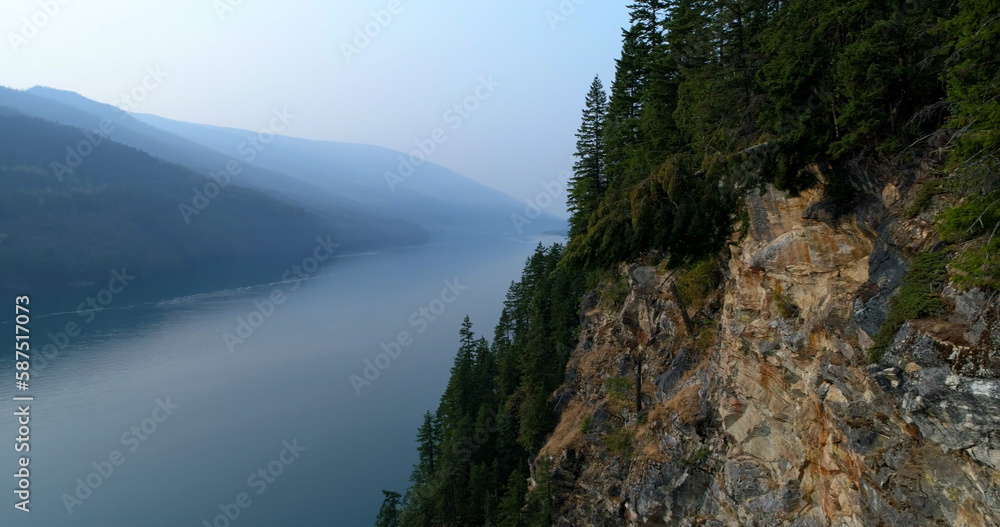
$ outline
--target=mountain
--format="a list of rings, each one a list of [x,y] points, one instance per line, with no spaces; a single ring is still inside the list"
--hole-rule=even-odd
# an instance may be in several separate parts
[[[839,218],[828,215],[827,183],[794,194],[770,186],[744,194],[747,230],[722,252],[670,271],[664,252],[613,267],[586,293],[572,283],[582,275],[565,262],[563,247],[539,248],[507,295],[492,345],[464,334],[438,409],[428,413],[417,433],[419,460],[404,500],[386,500],[403,525],[423,525],[429,519],[473,518],[468,525],[661,526],[1000,525],[1000,442],[1000,300],[995,289],[957,287],[968,277],[954,251],[967,243],[950,245],[932,225],[959,220],[961,234],[983,243],[1000,221],[1000,213],[981,213],[989,228],[967,232],[977,219],[974,200],[954,208],[950,192],[927,198],[941,165],[925,157],[902,171],[868,178]]]
[[[112,106],[96,102],[75,93],[39,87],[24,92],[0,87],[2,118],[0,154],[0,220],[7,237],[0,260],[5,285],[57,286],[98,280],[120,261],[131,261],[137,272],[160,275],[240,263],[245,269],[310,247],[318,233],[331,236],[344,252],[422,243],[433,235],[441,238],[527,235],[564,229],[564,221],[545,214],[535,217],[525,213],[525,205],[511,197],[431,163],[424,163],[390,190],[384,174],[397,169],[402,154],[378,147],[315,141],[277,136],[269,143],[253,148],[251,132],[178,122],[147,115],[137,117]],[[217,197],[211,197],[216,180],[227,184]]]
[[[0,256],[1,287],[43,288],[106,280],[109,272],[125,268],[135,275],[165,275],[199,269],[248,270],[287,266],[312,254],[320,237],[327,245],[340,244],[339,251],[356,250],[378,244],[416,243],[422,238],[401,239],[398,233],[370,231],[360,219],[346,218],[339,222],[317,216],[300,207],[250,189],[204,177],[187,168],[153,157],[142,151],[106,139],[88,142],[80,129],[56,124],[2,107],[0,114],[0,224],[5,235]],[[67,145],[75,145],[80,158],[68,161],[71,171],[55,167],[67,156]],[[379,238],[387,234],[395,238]]]
[[[707,10],[704,3],[634,0],[607,101],[600,78],[591,82],[578,131],[575,176],[569,186],[573,228],[566,247],[539,248],[509,292],[491,346],[463,323],[459,349],[439,406],[417,431],[418,459],[406,494],[387,492],[376,525],[680,526],[1000,526],[1000,123],[1000,31],[995,0],[914,2],[903,8],[872,0],[792,0],[785,2],[737,2]]]
[[[565,221],[544,213],[534,219],[527,216],[525,203],[431,162],[412,162],[409,155],[377,146],[311,140],[278,136],[258,149],[254,144],[257,134],[241,130],[180,122],[149,115],[135,115],[137,119],[171,133],[209,147],[247,163],[266,169],[291,175],[309,184],[382,210],[392,211],[401,218],[418,224],[435,233],[519,236],[548,231],[565,231]],[[528,220],[528,224],[516,222],[515,215]]]
[[[110,135],[115,140],[205,173],[219,170],[232,160],[238,161],[245,171],[234,181],[270,193],[319,213],[333,206],[353,212],[398,219],[420,226],[438,236],[520,236],[565,229],[565,221],[544,213],[533,219],[525,214],[526,204],[507,195],[433,163],[420,163],[409,173],[405,154],[376,146],[318,141],[266,134],[258,138],[259,132],[182,122],[145,114],[128,114],[115,107],[90,100],[76,93],[37,86],[25,92],[0,93],[0,105],[7,98],[19,96],[22,111],[54,121],[84,128],[96,128],[104,118],[116,123]],[[265,120],[276,125],[273,132],[299,117],[277,110]],[[57,107],[40,104],[38,99],[58,103]],[[26,95],[36,98],[30,104],[23,100]],[[387,180],[387,174],[394,174],[392,186]]]
[[[24,114],[89,131],[92,136],[100,136],[93,131],[103,129],[102,134],[119,143],[139,149],[151,155],[186,167],[202,175],[206,175],[226,170],[233,158],[181,137],[170,134],[141,122],[116,107],[90,100],[76,93],[45,88],[34,88],[25,92],[0,87],[0,106],[6,106]],[[249,164],[239,163],[237,173],[232,174],[233,183],[258,190],[277,198],[297,205],[335,224],[348,225],[370,240],[368,248],[387,244],[412,243],[425,239],[427,235],[420,227],[399,220],[389,213],[383,213],[350,200],[337,196],[284,174],[259,168]],[[65,154],[53,159],[65,159]]]
[[[851,222],[815,221],[807,211],[822,203],[823,187],[793,195],[772,188],[746,197],[750,231],[726,259],[674,274],[644,263],[628,265],[617,275],[624,292],[611,302],[608,289],[584,300],[581,338],[567,365],[565,383],[553,398],[560,402],[559,421],[537,458],[534,475],[549,469],[559,505],[553,525],[998,525],[1000,512],[993,504],[999,495],[1000,447],[994,438],[1000,423],[1000,327],[995,300],[982,291],[940,287],[945,310],[902,323],[889,333],[890,348],[881,358],[873,355],[880,327],[903,297],[912,296],[914,270],[947,284],[948,249],[933,251],[939,241],[933,229],[921,228],[946,206],[940,202],[916,218],[906,212],[918,195],[918,186],[904,184],[913,173],[879,182],[882,190],[850,211]],[[637,371],[642,382],[642,410],[636,412],[634,392]],[[617,382],[625,384],[624,397],[614,391]],[[693,331],[681,321],[693,319]],[[932,273],[926,261],[937,261]],[[676,302],[676,290],[687,304]]]

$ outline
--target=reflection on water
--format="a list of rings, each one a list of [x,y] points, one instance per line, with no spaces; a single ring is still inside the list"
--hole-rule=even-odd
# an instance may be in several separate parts
[[[460,320],[469,313],[478,331],[491,336],[505,293],[536,244],[498,240],[473,244],[443,244],[337,258],[331,265],[307,279],[276,279],[254,286],[222,289],[188,279],[183,296],[164,295],[173,284],[143,284],[137,279],[100,311],[82,315],[76,307],[98,291],[98,286],[35,295],[32,299],[32,346],[36,354],[44,347],[51,359],[39,358],[32,372],[32,513],[14,512],[12,495],[0,514],[1,525],[54,526],[141,526],[216,525],[265,526],[372,525],[384,487],[404,491],[415,455],[413,436],[424,411],[436,407],[456,349]],[[410,337],[391,363],[357,393],[350,380],[405,331]],[[10,409],[0,413],[0,426],[14,439],[12,384],[4,381],[0,394]],[[466,288],[437,303],[449,280]],[[4,471],[16,472],[14,452],[0,457]],[[4,360],[0,372],[7,378],[13,366]],[[10,320],[0,320],[0,328],[10,327]]]

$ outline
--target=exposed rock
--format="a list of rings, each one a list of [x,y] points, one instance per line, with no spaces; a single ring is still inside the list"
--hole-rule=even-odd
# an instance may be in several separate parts
[[[912,323],[907,323],[900,331],[890,351],[883,358],[881,366],[886,368],[875,377],[892,370],[900,381],[890,391],[896,395],[907,421],[916,424],[922,436],[950,450],[965,450],[972,457],[996,470],[1000,470],[1000,380],[995,369],[976,365],[970,367],[968,357],[985,351],[980,349],[972,353],[955,344],[937,339],[929,334],[917,331]]]
[[[654,267],[635,265],[629,268],[628,273],[630,279],[631,287],[635,290],[646,295],[654,293],[660,280]]]
[[[888,299],[902,281],[907,256],[938,243],[925,217],[901,221],[895,208],[906,206],[905,185],[877,187],[872,179],[862,185],[873,197],[847,215],[822,203],[819,189],[795,197],[773,190],[748,197],[748,236],[732,249],[725,283],[695,316],[703,336],[689,337],[670,293],[668,275],[653,267],[634,265],[624,270],[632,289],[619,313],[604,313],[593,295],[585,299],[581,342],[570,360],[566,385],[559,393],[560,406],[583,409],[565,412],[550,445],[574,444],[574,450],[542,451],[556,459],[555,481],[561,489],[557,526],[675,525],[680,526],[1000,526],[1000,319],[995,300],[980,292],[943,291],[955,309],[944,318],[907,322],[879,364],[868,365],[866,352],[887,313]],[[636,416],[634,405],[610,387],[633,381],[640,356],[645,412]],[[580,431],[582,419],[590,420],[585,434]]]

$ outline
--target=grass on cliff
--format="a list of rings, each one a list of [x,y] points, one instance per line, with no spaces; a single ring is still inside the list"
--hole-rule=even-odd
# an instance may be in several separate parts
[[[599,273],[592,273],[587,279],[589,287],[597,289],[599,298],[599,307],[606,311],[616,311],[622,307],[631,291],[631,287],[627,276],[619,274],[612,269]]]
[[[635,383],[633,379],[629,377],[611,377],[603,381],[603,385],[608,397],[612,404],[615,411],[625,408],[630,408],[633,404],[635,389]]]
[[[634,451],[633,443],[634,435],[633,431],[624,426],[619,427],[613,427],[610,431],[606,433],[603,440],[605,445],[610,451],[623,458],[630,458]]]
[[[720,284],[723,277],[720,267],[720,262],[717,256],[712,256],[682,267],[677,271],[674,283],[686,307],[696,310],[700,309],[711,294]]]
[[[937,316],[943,313],[947,306],[944,300],[937,291],[945,277],[950,256],[947,251],[921,253],[915,257],[904,277],[896,295],[890,299],[888,314],[874,340],[874,344],[869,351],[869,360],[873,363],[879,362],[892,344],[896,334],[907,320],[930,316]]]
[[[955,285],[964,289],[979,287],[1000,290],[1000,222],[1000,191],[968,198],[958,205],[942,212],[937,218],[937,227],[943,241],[962,244],[952,265],[955,271],[952,280]]]
[[[799,308],[786,297],[780,283],[775,285],[772,291],[772,299],[777,307],[778,313],[781,318],[788,319],[797,317],[800,313]]]
[[[933,179],[920,185],[916,192],[914,200],[910,207],[907,208],[906,215],[911,218],[915,217],[927,210],[933,202],[933,197],[946,193],[947,189],[945,182],[939,179]]]

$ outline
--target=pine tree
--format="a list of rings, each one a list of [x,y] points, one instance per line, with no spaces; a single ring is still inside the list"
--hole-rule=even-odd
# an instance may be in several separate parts
[[[639,0],[634,3],[627,6],[630,11],[630,23],[638,29],[641,35],[640,40],[644,42],[650,48],[657,46],[663,41],[661,28],[667,13],[667,3],[660,0]]]
[[[484,407],[491,406],[495,404],[497,378],[498,368],[496,356],[485,337],[481,337],[475,342],[474,371],[473,375],[474,383],[474,408],[480,412]]]
[[[421,527],[489,525],[519,525],[526,492],[526,477],[530,456],[553,427],[554,417],[549,402],[550,393],[563,382],[566,361],[576,341],[575,329],[579,322],[578,308],[583,282],[578,273],[558,266],[565,252],[559,244],[548,248],[540,245],[527,260],[520,280],[511,284],[492,347],[485,339],[476,337],[468,317],[463,322],[452,376],[435,417],[428,412],[417,434],[419,457],[400,516],[402,527]]]
[[[630,29],[623,31],[623,47],[621,57],[616,60],[616,70],[615,79],[612,84],[605,127],[606,155],[606,177],[609,189],[618,189],[623,182],[642,170],[637,153],[642,140],[639,123],[647,71],[648,44],[643,41],[643,28],[634,24]]]
[[[995,2],[987,0],[959,0],[957,15],[944,26],[954,43],[954,52],[950,58],[945,78],[948,84],[948,96],[954,105],[955,115],[950,127],[959,131],[956,140],[956,148],[952,156],[952,165],[958,168],[964,182],[972,191],[986,193],[1000,190],[1000,64],[997,59],[1000,54],[1000,26]]]
[[[474,371],[477,344],[470,319],[466,316],[459,331],[460,339],[460,345],[451,372],[451,378],[442,399],[440,414],[443,420],[442,425],[446,431],[454,431],[461,424],[470,421],[470,416],[473,412],[475,384]]]
[[[681,79],[676,62],[670,52],[669,47],[661,38],[657,38],[656,43],[651,46],[647,62],[648,79],[641,97],[641,111],[639,119],[640,136],[646,139],[642,149],[643,155],[641,165],[648,171],[652,172],[672,154],[682,149],[683,143],[674,116],[678,103],[678,90]]]
[[[578,160],[574,166],[574,176],[571,180],[568,198],[568,207],[572,215],[570,221],[570,236],[578,235],[585,232],[590,218],[596,211],[607,186],[604,162],[605,152],[605,143],[604,132],[607,109],[607,98],[600,78],[595,76],[585,100],[582,122],[577,134],[577,151],[574,155]]]
[[[667,12],[667,4],[661,0],[639,0],[629,5],[631,27],[623,33],[622,57],[616,62],[616,77],[612,86],[608,120],[608,162],[610,179],[616,182],[626,181],[633,183],[646,177],[663,159],[673,134],[662,130],[672,126],[672,113],[675,107],[676,81],[673,67],[667,57],[662,28]],[[651,145],[657,152],[650,152]]]
[[[395,492],[383,490],[384,500],[377,517],[375,527],[400,527],[399,515],[401,495]]]
[[[438,458],[439,440],[439,427],[437,421],[433,415],[429,411],[424,414],[424,422],[418,430],[417,436],[419,457],[419,465],[420,471],[425,480],[429,480],[435,473],[437,468],[436,463]]]

